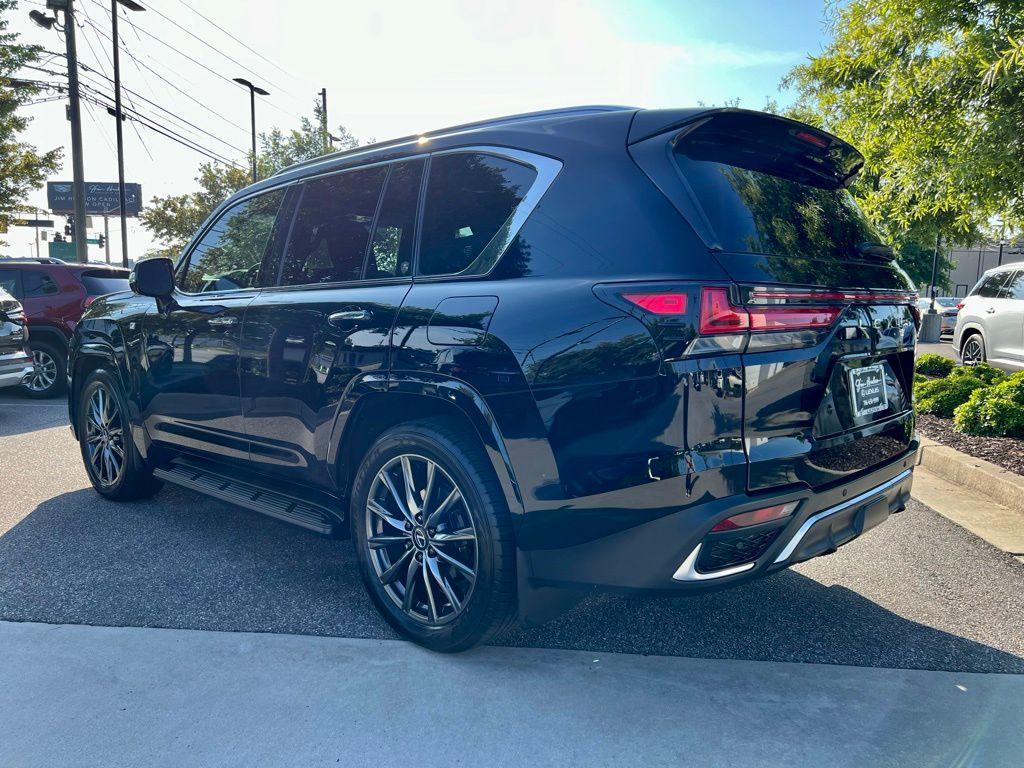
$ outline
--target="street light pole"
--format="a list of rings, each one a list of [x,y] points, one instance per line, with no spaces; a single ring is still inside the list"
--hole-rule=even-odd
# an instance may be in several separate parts
[[[129,267],[126,214],[126,199],[124,173],[123,132],[123,119],[121,99],[121,91],[119,57],[119,44],[118,23],[119,13],[118,6],[122,5],[130,11],[144,11],[143,7],[133,0],[111,0],[112,34],[115,110],[117,156],[118,170],[119,207],[121,226],[122,258],[122,267]],[[107,261],[109,262],[109,249]]]
[[[250,93],[251,121],[252,159],[252,180],[254,184],[257,180],[256,130],[255,111],[255,95],[268,96],[269,92],[262,88],[255,85],[246,79],[242,78],[233,78],[234,81],[248,88]]]

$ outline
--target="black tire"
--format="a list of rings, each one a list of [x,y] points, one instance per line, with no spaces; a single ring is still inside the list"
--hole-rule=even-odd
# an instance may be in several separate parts
[[[507,629],[514,623],[517,609],[514,540],[509,510],[503,493],[477,435],[439,419],[399,425],[382,434],[364,456],[354,479],[350,505],[351,532],[364,583],[375,605],[392,627],[411,641],[437,652],[464,651]],[[427,534],[428,529],[420,526],[405,535],[393,523],[379,522],[367,504],[371,491],[378,495],[383,485],[378,475],[402,456],[421,462],[424,472],[432,461],[436,466],[435,491],[428,496],[425,479],[419,491],[413,482],[414,499],[419,499],[428,522],[434,516],[430,512],[446,507],[440,497],[449,482],[458,488],[460,501],[449,504],[447,514],[457,516],[463,536],[472,524],[474,542],[440,542],[447,534],[439,529],[429,529],[430,538],[413,544],[416,530]],[[382,580],[380,557],[402,560],[404,546],[423,566],[419,566],[410,558],[405,576],[387,588]],[[386,528],[392,540],[408,535],[408,542],[394,545],[393,556],[377,545],[372,552],[368,541],[374,526]],[[401,585],[403,595],[411,589],[413,596],[421,595],[424,616],[416,617],[417,606],[409,605],[409,614],[393,595]],[[445,551],[476,567],[475,580],[467,580],[448,558],[441,560]],[[435,611],[433,596],[428,608],[424,580],[439,594]],[[395,498],[385,490],[386,501]],[[442,615],[446,609],[451,613],[446,620]],[[459,588],[471,583],[468,592]],[[472,546],[473,556],[464,554]],[[437,524],[451,530],[443,521]],[[456,594],[454,602],[447,597]]]
[[[960,353],[963,364],[968,365],[975,365],[981,363],[987,362],[987,352],[983,336],[979,333],[975,331],[966,335],[962,341]],[[970,356],[970,361],[966,358]]]
[[[66,373],[67,358],[66,351],[61,347],[46,341],[33,341],[29,344],[34,359],[35,369],[28,379],[20,385],[21,392],[26,396],[35,399],[39,399],[55,397],[64,393],[66,389],[67,378]]]
[[[126,501],[149,497],[161,488],[162,482],[153,476],[152,472],[136,449],[127,417],[127,404],[116,377],[104,369],[98,369],[90,374],[82,386],[76,405],[77,430],[82,458],[89,478],[95,490],[107,498],[118,501]],[[92,402],[101,396],[103,400],[111,398],[108,408],[104,409],[109,416],[107,428],[101,431],[109,438],[98,443],[94,442],[97,432],[94,421],[90,422]],[[119,429],[121,457],[118,472],[111,474],[108,470],[111,465],[106,465],[101,453],[97,458],[96,453],[101,447],[115,445],[118,434]]]

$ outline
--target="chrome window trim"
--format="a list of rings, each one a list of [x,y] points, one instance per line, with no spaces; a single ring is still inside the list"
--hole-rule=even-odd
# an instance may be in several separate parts
[[[884,483],[828,509],[819,512],[807,519],[790,540],[774,561],[775,565],[788,560],[811,527],[821,520],[877,495],[899,483],[911,475],[912,470],[908,469]]]

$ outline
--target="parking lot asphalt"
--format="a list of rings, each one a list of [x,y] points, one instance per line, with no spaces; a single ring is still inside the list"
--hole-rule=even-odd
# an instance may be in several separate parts
[[[378,616],[363,591],[350,543],[324,538],[168,485],[150,501],[118,504],[104,500],[91,490],[66,421],[66,407],[62,401],[39,402],[0,392],[0,620],[282,633],[390,639],[396,636]],[[1024,565],[914,501],[906,511],[836,553],[746,586],[693,598],[643,599],[606,594],[593,595],[568,614],[541,627],[504,636],[495,644],[707,658],[844,664],[860,666],[982,672],[1024,672]]]

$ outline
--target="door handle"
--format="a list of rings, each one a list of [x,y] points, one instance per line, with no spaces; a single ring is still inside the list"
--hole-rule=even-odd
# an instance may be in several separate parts
[[[232,326],[237,324],[238,320],[237,316],[218,316],[211,318],[207,323],[212,326]]]
[[[363,309],[355,309],[353,310],[345,310],[334,312],[328,316],[328,322],[334,325],[343,325],[351,323],[365,322],[371,319],[372,314],[369,310]]]
[[[989,307],[984,311],[989,314],[995,313],[995,311],[996,311],[994,307]]]

